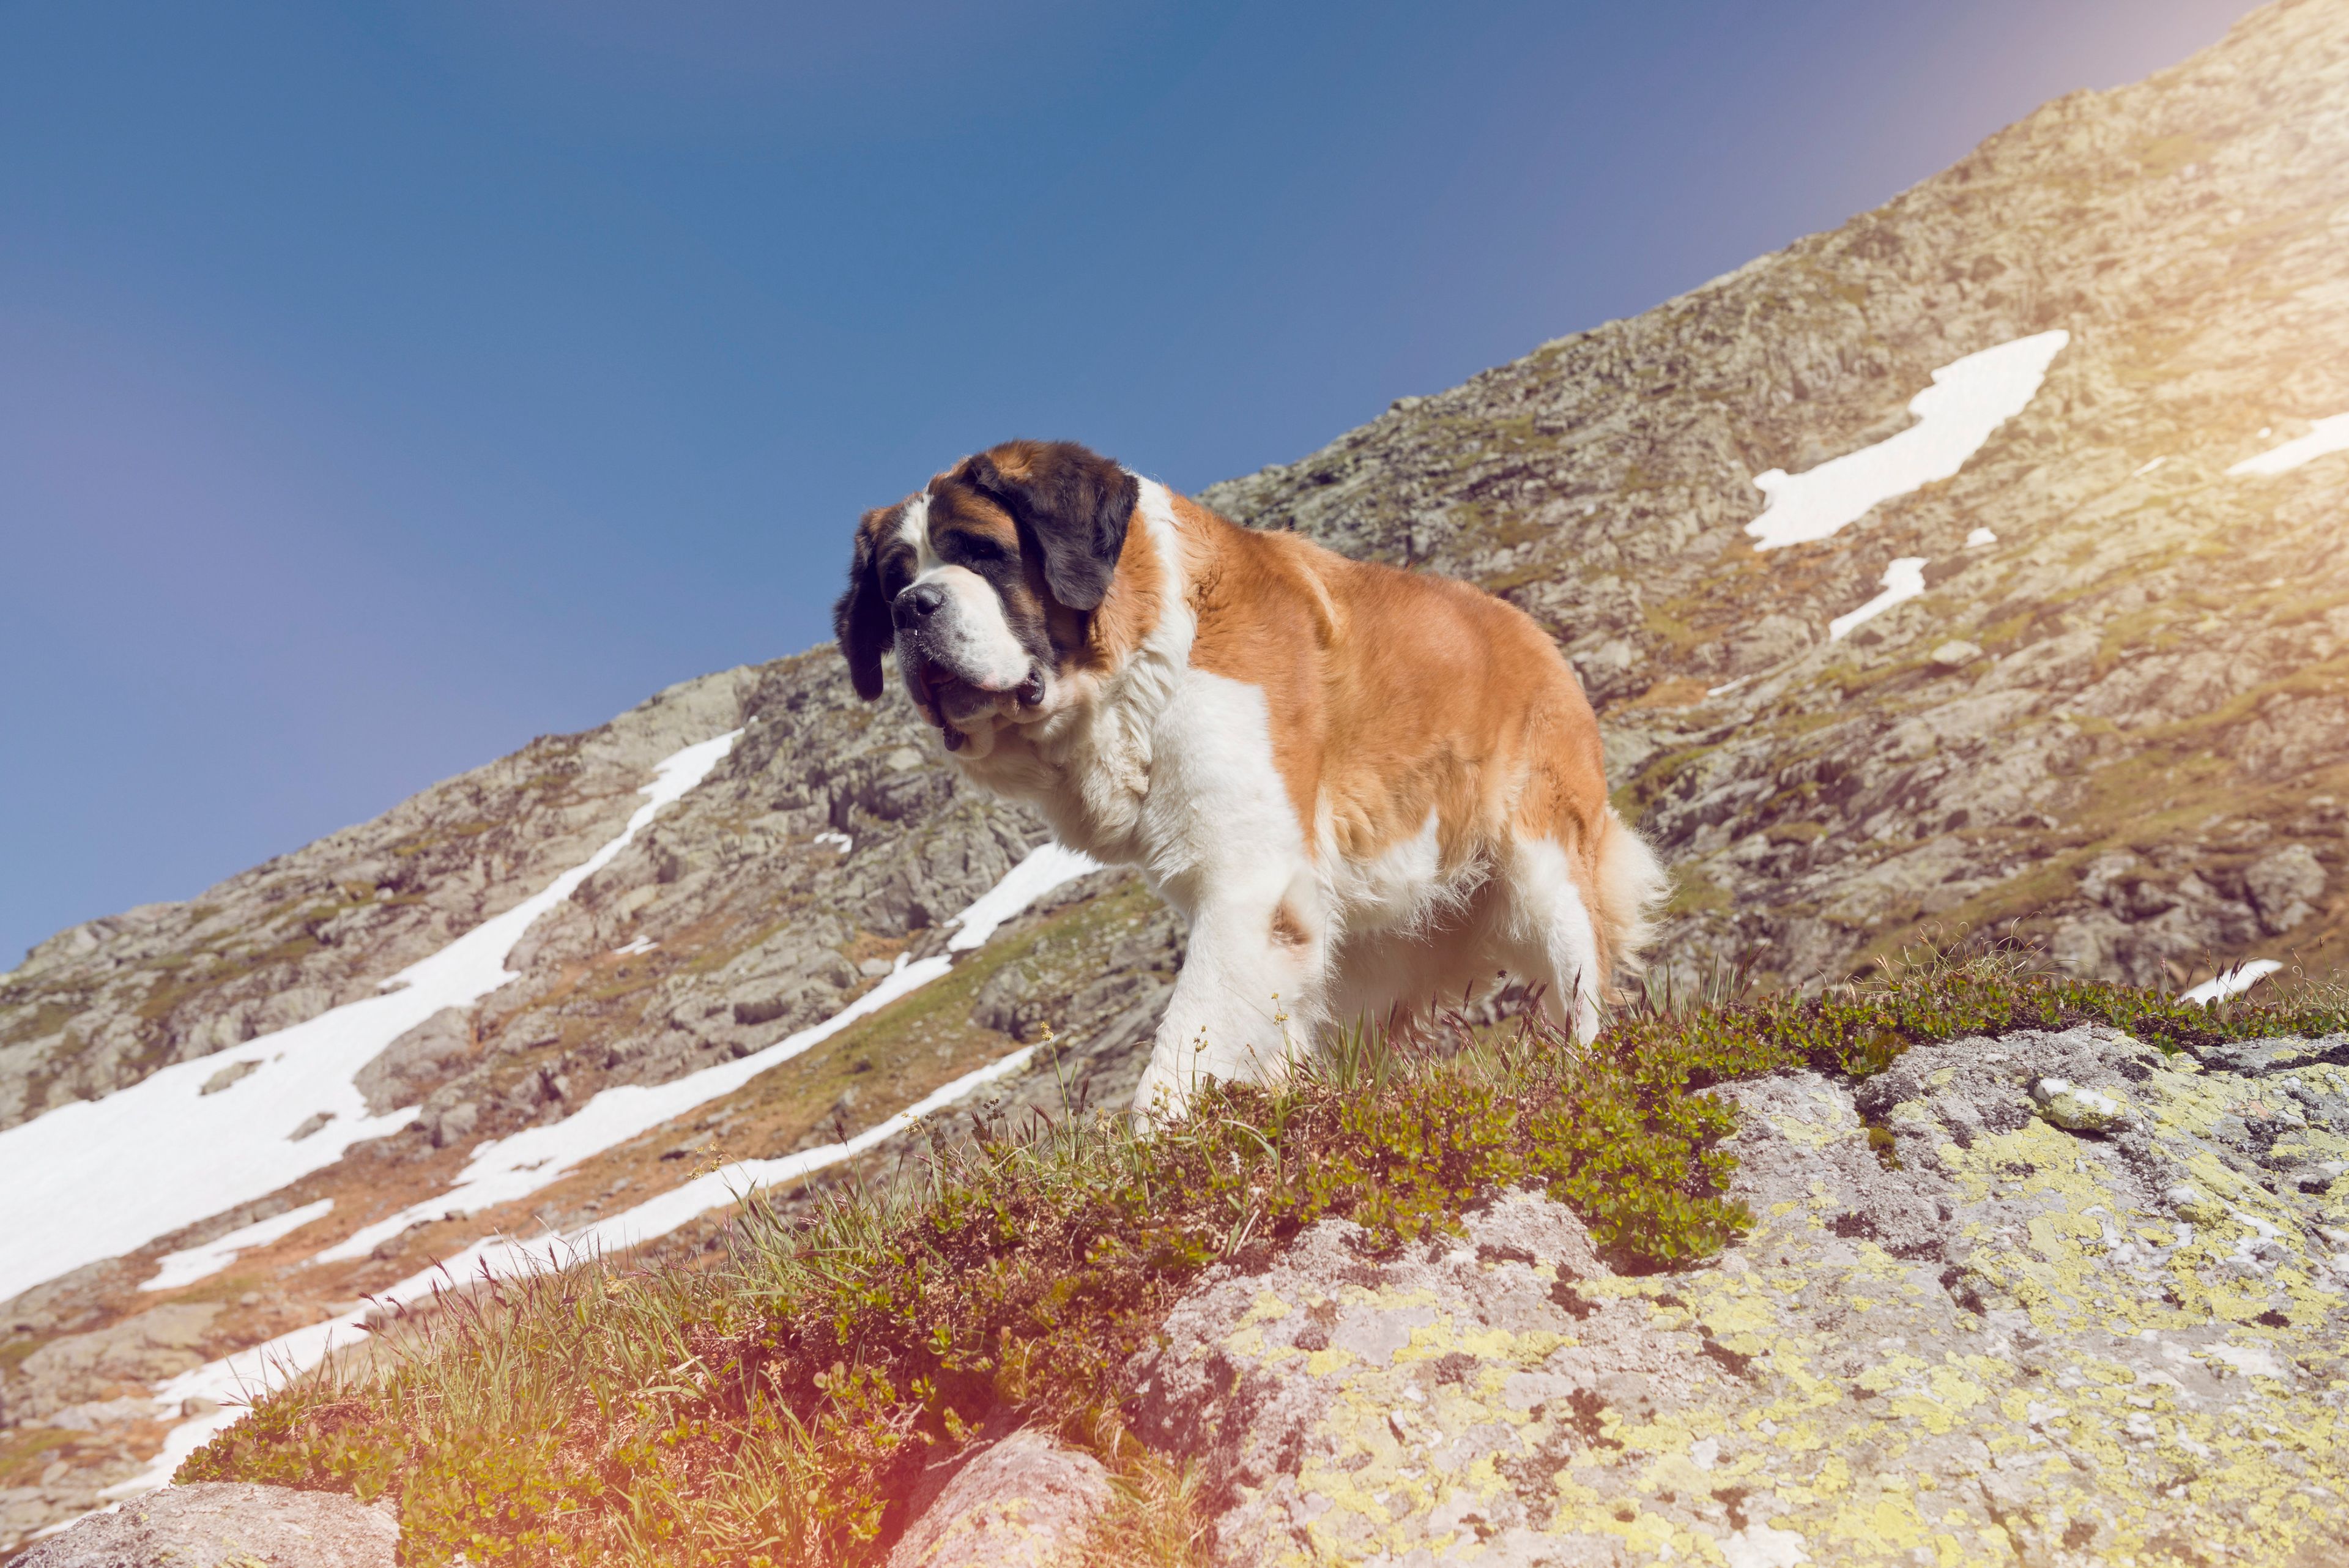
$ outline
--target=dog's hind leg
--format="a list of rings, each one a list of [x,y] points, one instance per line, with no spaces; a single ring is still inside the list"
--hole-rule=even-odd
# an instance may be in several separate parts
[[[1519,837],[1510,849],[1506,867],[1506,911],[1503,924],[1512,966],[1544,992],[1543,1008],[1552,1021],[1581,1041],[1596,1035],[1608,975],[1602,940],[1567,849],[1549,837]]]

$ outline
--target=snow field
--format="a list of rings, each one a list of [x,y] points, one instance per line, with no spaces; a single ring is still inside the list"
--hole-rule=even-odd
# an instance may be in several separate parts
[[[1839,640],[1857,627],[1903,602],[1918,597],[1925,591],[1923,572],[1928,561],[1920,557],[1899,557],[1889,563],[1880,581],[1882,591],[1856,609],[1830,621],[1830,641]]]
[[[942,953],[911,962],[903,957],[882,981],[833,1017],[786,1036],[763,1049],[657,1085],[624,1085],[605,1089],[564,1121],[529,1128],[478,1147],[450,1189],[366,1227],[317,1256],[319,1262],[355,1260],[418,1222],[439,1219],[453,1210],[469,1213],[527,1196],[561,1179],[586,1160],[735,1091],[758,1075],[804,1053],[844,1028],[949,972],[953,959]],[[1100,867],[1090,857],[1050,841],[1031,852],[951,922],[958,927],[948,943],[949,953],[978,949],[1004,923],[1053,888]]]
[[[1763,513],[1745,526],[1760,551],[1827,539],[1884,501],[1956,474],[2000,425],[2022,410],[2037,392],[2055,355],[2068,343],[2068,333],[2057,328],[1963,357],[1931,372],[1932,384],[1911,399],[1907,408],[1919,422],[1896,435],[1793,476],[1775,468],[1754,477],[1767,499]]]
[[[177,1290],[222,1270],[243,1251],[270,1245],[331,1211],[336,1204],[330,1197],[255,1222],[198,1246],[167,1254],[159,1260],[158,1273],[139,1287],[144,1292]]]
[[[2273,476],[2290,472],[2318,457],[2349,450],[2349,412],[2315,421],[2309,433],[2259,455],[2235,463],[2225,472],[2230,475]]]
[[[0,1133],[0,1301],[86,1264],[134,1251],[154,1238],[266,1195],[339,1161],[350,1144],[398,1131],[416,1116],[413,1106],[373,1117],[353,1081],[356,1073],[399,1035],[446,1006],[466,1006],[519,976],[504,969],[504,957],[529,926],[618,855],[657,812],[698,784],[732,747],[740,730],[683,749],[658,763],[646,800],[618,836],[536,894],[385,981],[383,992],[227,1051],[169,1066],[103,1099],[69,1103]],[[207,1085],[236,1065],[250,1068],[243,1076],[207,1093]],[[329,1119],[305,1137],[292,1135],[320,1114]]]
[[[2181,993],[2180,1001],[2206,1005],[2246,992],[2259,981],[2284,967],[2278,960],[2258,959],[2245,961]]]

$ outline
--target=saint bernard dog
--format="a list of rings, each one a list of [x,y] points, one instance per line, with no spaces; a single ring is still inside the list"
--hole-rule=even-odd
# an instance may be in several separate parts
[[[1248,530],[1074,443],[1014,441],[966,459],[902,502],[864,514],[834,626],[859,696],[878,700],[892,648],[910,695],[973,781],[1039,807],[1063,841],[1110,865],[1131,865],[1192,921],[1188,951],[1135,1098],[1143,1116],[1179,1116],[1206,1078],[1271,1081],[1303,1057],[1319,1030],[1361,1020],[1409,1030],[1435,1006],[1488,992],[1505,971],[1542,988],[1553,1019],[1587,1040],[1614,977],[1638,956],[1664,880],[1656,857],[1609,806],[1598,722],[1577,679],[1551,639],[1517,608],[1459,581],[1347,559],[1290,534]]]

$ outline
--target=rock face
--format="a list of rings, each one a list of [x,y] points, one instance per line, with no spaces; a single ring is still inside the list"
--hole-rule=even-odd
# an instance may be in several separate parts
[[[1263,1275],[1210,1277],[1169,1317],[1166,1344],[1131,1373],[1143,1436],[1198,1462],[1223,1563],[1623,1563],[1665,1560],[1750,1563],[2251,1562],[2313,1567],[2349,1559],[2349,1038],[2257,1047],[2207,1064],[2162,1054],[2110,1031],[2086,1029],[1920,1047],[1857,1092],[1807,1074],[1742,1084],[1737,1191],[1757,1216],[1754,1232],[1713,1267],[1632,1277],[1609,1270],[1568,1210],[1521,1193],[1469,1218],[1465,1238],[1390,1262],[1361,1257],[1350,1224],[1323,1223]],[[2127,1121],[2104,1134],[2066,1130],[2041,1114],[2031,1087],[2055,1075],[2124,1107]]]
[[[2320,957],[2349,921],[2349,452],[2275,472],[2230,472],[2349,408],[2349,0],[2301,0],[2256,11],[2211,50],[2134,87],[2057,100],[1894,201],[1632,318],[1561,338],[1444,393],[1408,400],[1304,460],[1212,488],[1206,498],[1238,519],[1482,584],[1554,631],[1599,706],[1619,800],[1676,869],[1662,960],[1682,971],[1749,961],[1764,981],[1836,978],[1920,935],[2020,931],[2082,974],[2182,985],[2246,957]],[[975,1113],[1121,1103],[1185,949],[1182,924],[1122,873],[1071,884],[929,989],[520,1206],[420,1222],[353,1263],[298,1266],[364,1223],[442,1193],[477,1143],[570,1117],[607,1086],[667,1083],[834,1015],[901,959],[940,955],[946,920],[1041,839],[1039,820],[961,786],[902,696],[859,703],[834,653],[824,649],[679,684],[596,731],[541,741],[180,904],[149,905],[59,934],[0,979],[0,1130],[369,996],[388,976],[540,889],[619,832],[659,758],[740,728],[725,761],[515,944],[511,984],[407,1034],[360,1075],[371,1106],[419,1108],[408,1131],[353,1147],[336,1168],[0,1303],[0,1545],[87,1507],[154,1450],[162,1418],[129,1419],[144,1373],[42,1355],[149,1312],[154,1258],[331,1196],[332,1215],[171,1302],[216,1309],[180,1354],[212,1358],[317,1321],[502,1227],[574,1226],[680,1181],[708,1157],[773,1157],[843,1138],[1022,1045],[1043,1046],[1032,1067],[968,1106]],[[1886,500],[1825,540],[1757,552],[1758,474],[1806,472],[1899,434],[1937,368],[2027,336],[2066,333],[2038,391],[1951,476]],[[2018,1089],[2033,1137],[2137,1137],[2083,1095],[2143,1109],[2085,1068],[2053,1063],[2047,1108]],[[1836,639],[1830,626],[1877,595],[1893,561],[1915,563],[1922,591]]]
[[[1098,1459],[1061,1447],[1044,1434],[1026,1430],[988,1444],[957,1469],[933,1501],[928,1501],[890,1552],[888,1568],[1084,1568],[1086,1538],[1094,1520],[1110,1506],[1110,1481]]]
[[[395,1562],[399,1529],[388,1505],[364,1506],[349,1496],[254,1485],[207,1483],[166,1490],[124,1506],[119,1512],[92,1517],[46,1541],[16,1560],[16,1568],[390,1568]]]

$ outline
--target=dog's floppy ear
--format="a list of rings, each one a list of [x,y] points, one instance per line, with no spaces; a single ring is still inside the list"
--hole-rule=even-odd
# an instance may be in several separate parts
[[[1073,442],[1014,441],[967,459],[957,476],[1000,504],[1040,552],[1046,583],[1056,600],[1074,610],[1096,609],[1108,590],[1140,493],[1138,481],[1117,463]]]
[[[882,536],[882,526],[895,508],[884,508],[866,513],[857,528],[848,587],[833,606],[833,622],[840,649],[849,664],[854,686],[859,697],[868,701],[879,699],[885,689],[882,659],[895,634],[892,618],[880,580],[874,541]]]

